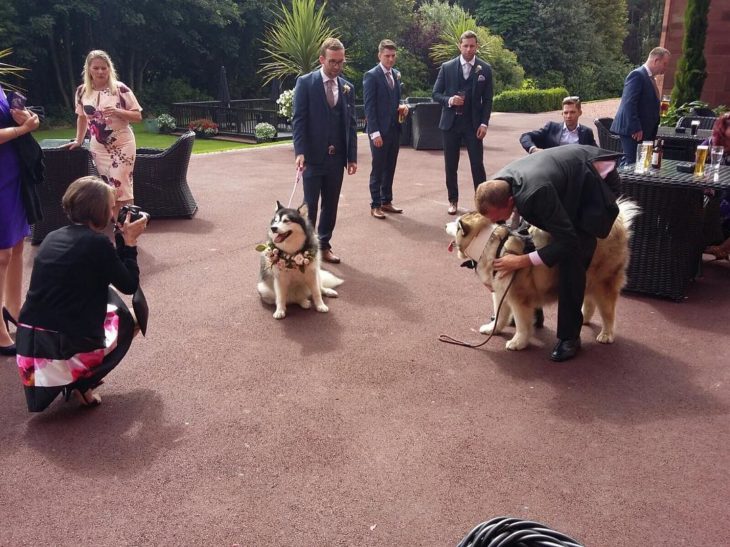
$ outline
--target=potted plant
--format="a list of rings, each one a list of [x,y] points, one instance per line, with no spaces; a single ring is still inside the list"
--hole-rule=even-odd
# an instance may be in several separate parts
[[[210,138],[218,134],[218,124],[209,119],[198,119],[190,122],[188,127],[195,132],[196,136],[202,138]]]
[[[176,119],[169,114],[164,113],[156,118],[160,133],[170,133],[176,129]]]
[[[254,129],[255,136],[258,143],[267,142],[272,140],[277,134],[276,128],[272,125],[268,123],[263,122],[257,124]]]

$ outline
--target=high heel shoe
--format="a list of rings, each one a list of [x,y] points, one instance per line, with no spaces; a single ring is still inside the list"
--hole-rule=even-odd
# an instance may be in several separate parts
[[[17,355],[17,351],[16,346],[15,344],[12,344],[8,346],[0,346],[0,355],[5,356],[13,356]]]
[[[17,327],[17,320],[13,318],[9,311],[3,305],[2,312],[2,317],[7,331],[9,328],[9,323],[11,323]]]
[[[703,251],[705,254],[709,254],[714,256],[716,260],[730,260],[730,253],[722,248],[721,246],[717,245],[708,247]]]

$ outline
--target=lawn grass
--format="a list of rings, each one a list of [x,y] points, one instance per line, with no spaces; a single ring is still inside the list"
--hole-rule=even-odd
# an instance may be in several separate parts
[[[133,124],[137,148],[157,148],[164,149],[169,147],[176,141],[178,137],[173,135],[157,134],[151,133],[145,131],[142,123],[137,124]],[[193,148],[193,154],[197,154],[229,150],[266,146],[272,143],[255,144],[251,144],[217,140],[196,138]],[[72,139],[75,135],[75,127],[68,127],[64,128],[56,128],[33,131],[34,138],[39,142],[44,139]]]

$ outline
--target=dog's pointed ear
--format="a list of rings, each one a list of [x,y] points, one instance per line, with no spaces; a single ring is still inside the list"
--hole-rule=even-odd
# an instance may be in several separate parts
[[[457,231],[460,230],[464,236],[468,235],[468,225],[462,222],[461,218],[457,220]]]
[[[277,199],[276,206],[275,212],[276,212],[284,208],[284,207]]]
[[[298,212],[301,216],[306,217],[308,216],[308,207],[305,201],[297,210]]]

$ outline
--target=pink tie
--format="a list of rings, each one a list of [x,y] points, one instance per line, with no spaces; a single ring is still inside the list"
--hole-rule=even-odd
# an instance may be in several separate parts
[[[388,85],[392,90],[394,87],[394,82],[391,71],[387,71],[386,73],[387,83],[388,81]]]
[[[328,80],[326,83],[326,95],[327,101],[330,107],[334,109],[335,103],[334,88],[335,80]]]

